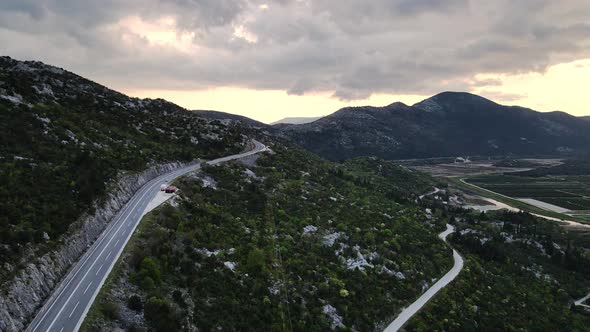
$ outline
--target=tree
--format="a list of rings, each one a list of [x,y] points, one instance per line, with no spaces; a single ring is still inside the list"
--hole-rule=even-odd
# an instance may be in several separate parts
[[[157,331],[175,331],[180,329],[179,322],[169,302],[165,299],[157,297],[150,297],[146,302],[144,312],[145,317]]]
[[[143,308],[143,304],[141,298],[137,295],[134,294],[128,299],[127,304],[129,308],[135,311],[141,311]]]
[[[250,273],[259,273],[264,271],[265,267],[265,255],[263,249],[255,248],[248,253],[246,265],[246,270]]]

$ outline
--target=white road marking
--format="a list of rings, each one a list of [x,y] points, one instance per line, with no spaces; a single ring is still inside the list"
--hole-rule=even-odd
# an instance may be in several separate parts
[[[84,254],[85,256],[84,260],[79,264],[75,265],[76,272],[68,279],[64,279],[65,285],[60,289],[58,294],[54,297],[49,299],[53,301],[49,307],[44,312],[43,316],[38,321],[35,326],[32,330],[33,332],[37,329],[39,325],[45,318],[48,313],[53,307],[64,291],[75,278],[81,270],[81,269],[92,256],[96,250],[100,247],[101,243],[108,237],[110,232],[114,229],[116,225],[121,219],[124,214],[127,213],[130,207],[133,203],[133,201],[136,201],[142,191],[138,191],[132,198],[116,216],[113,220],[101,235],[99,239],[93,245],[90,251]]]
[[[92,285],[93,282],[91,281],[88,285],[84,291],[83,295],[84,294],[86,294],[86,293],[91,285]]]
[[[73,309],[70,314],[68,318],[71,318],[73,314],[78,306],[80,302],[78,301]]]
[[[64,326],[62,326],[62,328],[58,331],[61,332],[64,330]]]
[[[118,243],[119,243],[120,239],[118,239],[115,244],[116,247]]]
[[[109,258],[112,252],[113,251],[109,251],[108,255],[106,256],[105,261]]]
[[[104,264],[101,264],[96,273],[96,275],[98,275]]]
[[[85,305],[84,310],[80,316],[76,325],[74,331],[78,331],[91,305],[92,305],[102,286],[106,280],[106,276],[108,276],[124,249],[123,245],[119,250],[117,250],[113,260],[109,265],[108,263],[108,268],[103,278],[100,278],[100,281],[97,287],[95,287],[94,292],[89,302]],[[125,243],[127,243],[132,236],[135,229],[139,224],[139,222],[137,222],[132,225],[133,226],[131,232],[128,233]]]
[[[129,212],[128,216],[124,219],[119,226],[115,231],[97,257],[91,265],[78,283],[75,288],[70,294],[68,298],[66,299],[65,303],[58,312],[56,316],[55,316],[47,330],[51,330],[51,328],[55,323],[57,319],[61,314],[63,310],[77,290],[94,265],[96,264],[97,260],[107,248],[113,239],[114,236],[120,229],[129,217],[131,212]],[[145,196],[149,192],[146,190],[138,201],[136,202],[131,210],[132,211],[136,208],[139,203]]]

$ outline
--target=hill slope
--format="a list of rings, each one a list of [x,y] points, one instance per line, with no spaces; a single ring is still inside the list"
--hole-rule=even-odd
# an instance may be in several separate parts
[[[464,155],[556,155],[583,152],[590,150],[590,123],[562,112],[541,113],[521,107],[500,105],[481,97],[466,93],[444,92],[411,106],[399,102],[383,107],[347,107],[312,123],[299,125],[282,125],[275,128],[278,134],[289,138],[310,150],[330,159],[337,160],[366,155],[373,155],[387,159],[433,157]]]
[[[209,119],[214,120],[226,121],[227,124],[234,123],[242,124],[248,126],[255,128],[265,128],[269,127],[269,125],[252,119],[244,116],[223,112],[218,111],[206,110],[194,110],[193,112],[197,113],[201,117]]]
[[[287,117],[280,120],[271,123],[272,125],[279,124],[303,124],[313,122],[321,118],[322,117]]]
[[[294,331],[356,330],[361,331],[381,330],[400,309],[421,293],[424,284],[443,274],[452,264],[450,250],[435,235],[444,228],[444,220],[435,220],[424,209],[411,202],[423,192],[430,191],[435,182],[429,176],[411,172],[390,162],[368,158],[355,159],[343,164],[329,163],[301,149],[272,143],[272,154],[261,155],[255,164],[232,163],[203,168],[201,172],[176,181],[182,193],[175,205],[166,205],[146,216],[93,306],[81,331],[97,331],[122,329],[163,331],[170,330],[249,330],[283,331],[285,326]],[[155,267],[154,274],[146,271],[146,263]]]
[[[167,101],[131,98],[59,68],[36,62],[15,60],[8,57],[0,57],[0,184],[0,265],[5,267],[0,275],[0,281],[5,280],[11,272],[18,271],[19,260],[35,251],[38,256],[47,249],[60,245],[60,239],[72,223],[84,213],[92,213],[97,200],[106,196],[109,185],[123,174],[141,171],[151,165],[172,161],[188,161],[198,158],[207,158],[241,150],[244,139],[239,129],[201,118],[195,114]]]

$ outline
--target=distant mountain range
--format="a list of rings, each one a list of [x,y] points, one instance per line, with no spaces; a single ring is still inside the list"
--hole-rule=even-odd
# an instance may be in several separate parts
[[[398,102],[384,107],[347,107],[311,123],[296,125],[280,125],[274,127],[276,134],[290,139],[296,143],[328,159],[339,160],[360,156],[376,156],[388,159],[436,157],[463,155],[565,155],[590,151],[590,121],[561,112],[543,113],[517,106],[504,106],[479,96],[460,92],[444,92],[410,106]]]
[[[265,128],[269,127],[269,125],[252,119],[247,117],[229,113],[209,110],[194,110],[193,112],[202,117],[212,120],[217,120],[224,121],[229,123],[234,122],[239,122],[246,125],[256,128]]]
[[[304,124],[308,123],[313,122],[321,118],[322,117],[287,117],[280,120],[271,123],[271,125],[280,124]]]
[[[590,116],[582,116],[579,118],[581,118],[587,121],[590,121]]]

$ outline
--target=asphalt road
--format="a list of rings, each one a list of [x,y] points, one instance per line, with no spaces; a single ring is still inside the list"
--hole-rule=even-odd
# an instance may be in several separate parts
[[[424,293],[413,303],[402,311],[398,316],[384,331],[387,332],[393,332],[397,331],[412,317],[439,291],[446,286],[457,277],[463,267],[464,263],[463,259],[456,250],[453,249],[454,266],[440,279]],[[454,227],[448,224],[447,225],[447,229],[438,236],[445,242],[447,236],[454,231]]]
[[[100,289],[141,219],[143,212],[148,204],[160,189],[160,185],[167,183],[180,176],[200,168],[200,164],[193,164],[173,171],[153,179],[141,187],[112,220],[107,227],[94,243],[74,266],[49,298],[28,327],[26,331],[77,331],[82,323],[89,309]],[[259,142],[253,140],[254,147],[250,151],[209,161],[206,163],[212,165],[249,156],[267,150],[266,146]]]

